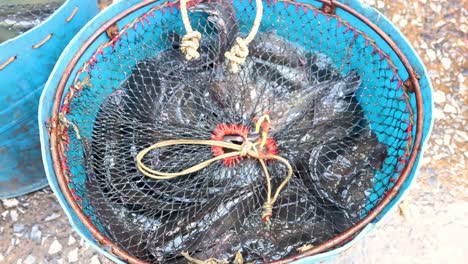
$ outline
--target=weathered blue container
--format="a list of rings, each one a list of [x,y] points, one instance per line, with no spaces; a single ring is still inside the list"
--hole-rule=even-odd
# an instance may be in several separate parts
[[[68,0],[45,21],[36,27],[17,37],[0,44],[0,104],[1,108],[0,113],[0,198],[7,198],[27,193],[45,187],[48,183],[43,171],[40,149],[39,134],[36,119],[39,98],[45,83],[57,60],[62,51],[73,37],[98,11],[97,0]]]
[[[339,18],[353,28],[349,33],[350,38],[364,36],[375,45],[368,54],[393,61],[394,74],[378,80],[372,80],[372,76],[366,76],[365,80],[389,82],[395,78],[402,82],[395,82],[396,88],[393,96],[400,97],[404,95],[408,97],[408,105],[392,105],[407,114],[411,112],[414,116],[414,125],[407,124],[405,128],[410,136],[409,152],[402,155],[403,167],[396,166],[396,176],[377,204],[359,224],[343,236],[293,258],[285,260],[297,263],[312,263],[331,259],[351,246],[359,239],[375,228],[382,218],[389,213],[404,196],[414,181],[424,146],[432,127],[432,88],[426,71],[421,61],[411,46],[401,33],[382,15],[378,11],[362,5],[359,1],[353,0],[332,1],[318,0],[296,1],[278,0],[274,1],[264,1],[266,18],[274,19],[270,5],[275,5],[306,13],[307,9],[322,26],[329,24],[330,28],[339,28],[335,20]],[[66,154],[75,159],[62,159],[57,128],[49,134],[47,123],[52,119],[53,126],[59,126],[58,113],[63,106],[64,100],[68,101],[72,85],[80,80],[81,69],[88,69],[92,72],[93,68],[86,68],[102,54],[110,54],[113,50],[115,42],[110,41],[104,31],[115,22],[122,31],[130,30],[139,31],[146,20],[168,18],[179,11],[169,12],[168,4],[165,12],[155,12],[151,18],[143,16],[154,7],[167,3],[166,1],[148,1],[130,0],[117,3],[94,18],[71,42],[60,58],[45,88],[40,101],[39,120],[43,161],[50,184],[76,231],[100,252],[117,263],[132,262],[136,261],[108,239],[98,228],[99,224],[93,216],[93,209],[85,205],[81,191],[86,191],[82,186],[87,177],[82,164],[75,160],[83,154],[76,150],[77,142],[70,141],[70,150]],[[80,116],[72,116],[76,125],[80,126],[80,134],[89,136],[92,128],[89,124],[95,120],[80,120]],[[124,72],[113,71],[113,78],[117,81],[99,86],[109,89],[109,93],[125,79]],[[94,98],[88,103],[90,111],[95,111],[103,99]],[[337,61],[343,58],[339,51],[344,50],[337,46],[331,58]],[[247,5],[249,1],[234,1],[235,5]],[[377,99],[378,89],[367,91]],[[118,62],[129,65],[136,62],[130,60]],[[131,38],[135,36],[131,32],[121,36]],[[315,34],[311,31],[298,30],[304,34]],[[360,73],[365,74],[367,66],[363,65]],[[367,116],[371,124],[376,116]],[[366,41],[358,45],[369,46]],[[279,35],[281,31],[290,29],[277,29]],[[343,29],[344,34],[350,30]],[[364,56],[360,54],[353,56]]]

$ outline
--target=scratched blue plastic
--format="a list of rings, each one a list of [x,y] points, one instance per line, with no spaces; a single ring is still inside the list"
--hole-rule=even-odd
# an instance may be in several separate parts
[[[96,0],[67,0],[59,9],[40,25],[17,37],[0,44],[0,65],[13,56],[17,56],[15,60],[0,71],[0,198],[8,198],[24,194],[42,188],[48,184],[43,168],[40,149],[39,132],[36,119],[39,100],[43,87],[63,49],[79,30],[84,25],[98,12]],[[33,49],[32,46],[39,43],[46,38],[49,34],[53,34],[51,39],[37,49]],[[65,22],[77,6],[78,10],[73,18],[69,22]]]
[[[61,56],[45,88],[41,98],[39,112],[39,124],[41,132],[42,151],[44,164],[49,181],[52,187],[76,231],[103,254],[118,263],[124,263],[109,252],[109,249],[101,248],[72,211],[59,188],[51,159],[49,139],[45,123],[50,117],[56,88],[69,61],[86,40],[105,22],[139,1],[135,0],[122,1],[112,6],[97,16],[84,27],[70,43],[66,51]],[[432,128],[432,89],[425,69],[419,58],[408,42],[396,28],[384,17],[374,9],[366,7],[354,0],[342,0],[347,4],[365,16],[378,26],[395,41],[411,64],[413,68],[421,77],[420,84],[423,97],[424,109],[423,144],[425,142]],[[419,159],[422,154],[421,150],[417,161],[398,196],[385,209],[374,222],[366,226],[358,236],[344,246],[328,252],[309,257],[296,261],[296,263],[312,263],[330,260],[351,246],[373,229],[380,221],[402,198],[413,181],[417,172]],[[408,74],[396,55],[384,41],[367,26],[357,19],[338,8],[337,14],[356,28],[362,31],[376,41],[377,45],[390,56],[397,66],[400,77],[407,78]],[[379,134],[379,123],[386,122],[372,112],[371,105],[366,105],[366,93],[379,94],[379,89],[363,89],[358,96],[373,130]],[[92,45],[79,60],[66,86],[69,87],[79,67],[90,58],[97,47],[109,39],[103,34]],[[78,159],[70,159],[70,165],[74,179],[76,185],[83,184],[86,179],[85,171]],[[93,80],[93,84],[106,89],[109,94],[119,85],[120,81],[110,82],[103,70],[99,73],[103,75],[101,80]],[[130,70],[135,60],[118,61],[122,71],[112,71],[112,80],[123,80],[126,72]],[[85,136],[89,136],[91,132],[91,127],[84,124],[94,120],[83,120],[79,113],[73,113],[70,117],[80,128],[80,133]],[[117,24],[121,27],[132,21],[137,17],[162,0],[133,13],[122,20]],[[180,21],[174,18],[174,14],[156,12],[156,19],[164,18],[171,22],[175,28],[180,28]],[[314,37],[322,37],[307,25],[296,25],[299,29],[296,37],[300,38],[303,33],[310,34]],[[98,107],[105,97],[91,99],[87,96],[88,111],[97,111]],[[367,75],[366,68],[361,68],[359,72],[363,79],[368,80],[365,85],[371,88],[379,81]],[[154,31],[148,33],[142,41],[131,48],[135,49],[146,41],[151,42],[151,36],[158,33]],[[278,34],[285,34],[285,29],[270,27],[262,27],[261,31],[276,30]],[[320,14],[317,18],[332,28],[336,28],[336,21],[326,21]],[[334,56],[333,60],[338,66],[345,55],[341,54],[327,54]],[[242,23],[251,24],[253,16],[244,16],[240,13]],[[380,135],[379,139],[389,145],[393,144],[392,139]],[[274,19],[270,9],[266,8],[264,19]],[[305,48],[315,49],[325,52],[330,49],[327,47],[313,46]],[[393,102],[388,102],[391,106],[402,110],[406,106]],[[336,38],[343,38],[352,37],[352,35],[336,34]],[[236,5],[247,5],[248,1],[234,1]],[[412,107],[415,112],[415,99],[412,95],[411,100]],[[364,46],[363,40],[357,39],[356,45]],[[307,1],[318,7],[322,6],[316,1]],[[275,12],[285,12],[285,7],[281,7]],[[394,96],[399,98],[401,90],[395,92]],[[78,157],[83,153],[67,153]],[[107,66],[112,66],[113,61],[106,61]],[[398,124],[402,129],[406,129],[406,124]],[[130,29],[127,39],[133,37]],[[155,52],[162,47],[153,46]],[[143,58],[152,54],[139,54]],[[71,144],[79,144],[73,138]],[[74,104],[82,104],[85,102],[75,101]],[[391,78],[391,72],[386,73],[387,77]],[[377,179],[385,174],[377,174]],[[344,43],[337,39],[335,43]],[[344,73],[352,69],[343,69]],[[354,59],[358,62],[357,58],[352,58],[351,65]],[[294,5],[287,8],[295,9]],[[369,208],[373,204],[369,202]],[[93,211],[87,211],[88,215]]]

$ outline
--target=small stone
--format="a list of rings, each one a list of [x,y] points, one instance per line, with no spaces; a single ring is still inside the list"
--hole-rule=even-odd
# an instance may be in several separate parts
[[[2,200],[3,206],[6,208],[12,208],[18,206],[19,202],[17,199],[13,198],[12,199],[8,199]]]
[[[54,220],[60,217],[60,214],[54,213],[50,215],[45,218],[44,221],[46,222]]]
[[[429,185],[430,185],[435,188],[438,188],[439,184],[438,177],[434,174],[433,174],[428,177],[428,181]]]
[[[442,110],[443,109],[441,109],[437,107],[435,107],[434,111],[433,115],[434,113],[434,118],[437,119],[444,119],[446,115],[445,114]]]
[[[13,222],[16,222],[18,219],[18,214],[16,210],[11,210],[10,213],[10,217]]]
[[[465,131],[457,130],[454,132],[463,140],[461,141],[468,142],[468,136],[466,132]]]
[[[446,134],[444,136],[444,145],[448,146],[449,145],[450,145],[451,138],[450,135]]]
[[[436,91],[433,95],[433,99],[435,103],[441,104],[445,102],[446,101],[446,97],[444,92],[439,90],[440,91]]]
[[[15,233],[19,233],[23,231],[25,227],[24,226],[23,224],[14,224],[13,227],[13,232]]]
[[[437,57],[435,51],[431,49],[428,49],[426,52],[427,58],[428,56],[429,61],[435,61]]]
[[[9,213],[9,211],[3,211],[5,212],[1,213],[2,217],[5,218],[6,218]]]
[[[95,255],[91,258],[90,263],[91,264],[100,264],[100,261],[97,255]]]
[[[74,249],[68,253],[68,261],[71,262],[77,262],[78,260],[78,248],[76,248]]]
[[[446,104],[444,108],[444,112],[448,113],[452,113],[456,114],[457,112],[456,108],[453,106],[449,104]]]
[[[0,262],[1,262],[5,259],[4,255],[0,253]]]
[[[59,253],[62,249],[62,246],[59,241],[55,239],[50,246],[48,252],[48,254],[52,255],[55,254]]]
[[[85,243],[83,246],[84,250],[88,250],[90,248],[90,244],[89,243]]]
[[[33,241],[39,244],[41,243],[41,238],[42,232],[40,230],[38,225],[34,225],[31,230],[30,237]]]
[[[465,158],[468,159],[468,151],[465,151],[464,154]]]
[[[34,256],[30,255],[28,255],[24,261],[23,264],[32,264],[36,263],[36,260]]]
[[[71,234],[68,239],[68,244],[69,246],[74,244],[76,241],[76,240]]]
[[[441,59],[442,66],[447,70],[450,70],[452,63],[452,61],[447,57],[445,57]]]
[[[42,237],[41,241],[41,245],[43,246],[48,238],[47,235],[46,237]]]
[[[22,264],[23,260],[22,262],[22,258],[18,258],[20,259],[17,259],[16,264]]]
[[[385,7],[385,3],[382,1],[377,1],[377,8],[379,9],[383,9]]]

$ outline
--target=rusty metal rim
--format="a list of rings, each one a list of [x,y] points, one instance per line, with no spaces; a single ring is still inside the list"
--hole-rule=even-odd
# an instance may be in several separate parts
[[[393,187],[383,199],[367,216],[354,226],[336,237],[315,247],[310,250],[294,256],[273,262],[274,263],[286,263],[323,252],[343,242],[348,238],[357,233],[377,217],[380,212],[385,208],[396,195],[408,176],[415,162],[420,149],[422,138],[423,114],[423,105],[419,82],[414,71],[409,62],[393,40],[384,32],[368,19],[352,8],[342,3],[328,0],[316,0],[324,4],[333,5],[343,10],[357,18],[377,33],[390,47],[396,54],[408,72],[415,87],[415,92],[417,112],[416,135],[411,153],[408,162],[402,171],[398,180]],[[102,25],[81,47],[67,66],[57,88],[52,111],[50,138],[51,151],[54,169],[60,188],[69,204],[80,220],[98,242],[102,245],[109,246],[114,254],[123,260],[132,263],[147,263],[132,256],[106,237],[94,226],[81,209],[75,200],[69,188],[67,180],[61,167],[58,144],[59,142],[57,135],[58,121],[58,115],[60,104],[66,84],[72,72],[79,60],[92,43],[100,36],[111,26],[130,14],[157,1],[158,0],[148,0],[139,3],[127,9],[114,17]]]

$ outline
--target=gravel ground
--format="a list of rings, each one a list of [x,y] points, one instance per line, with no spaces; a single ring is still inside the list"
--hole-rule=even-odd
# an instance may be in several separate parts
[[[468,158],[467,112],[467,63],[466,59],[468,42],[467,10],[462,1],[456,0],[417,0],[413,1],[401,0],[387,0],[383,1],[367,0],[370,5],[376,7],[395,23],[408,38],[422,58],[428,68],[435,89],[434,98],[436,108],[434,114],[436,120],[432,136],[426,149],[426,154],[416,183],[405,200],[406,209],[394,212],[375,231],[332,262],[340,263],[465,263],[468,258],[468,244],[465,239],[468,235],[468,190],[468,172],[465,166]],[[0,205],[0,263],[30,264],[35,263],[110,263],[91,248],[74,232],[50,189],[46,189],[15,199],[4,200]]]

